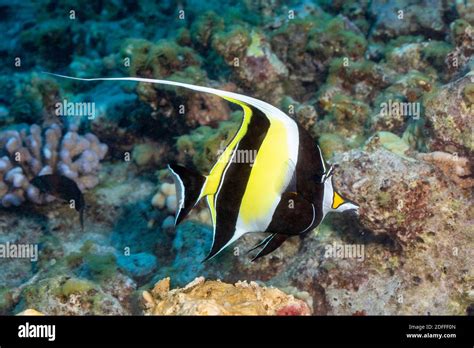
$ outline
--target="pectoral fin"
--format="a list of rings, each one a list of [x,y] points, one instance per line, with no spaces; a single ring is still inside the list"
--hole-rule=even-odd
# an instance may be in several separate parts
[[[272,217],[272,221],[268,227],[266,232],[270,232],[287,235],[297,235],[307,231],[321,221],[321,217],[314,205],[303,198],[300,194],[293,192],[287,192],[282,195],[279,203]]]

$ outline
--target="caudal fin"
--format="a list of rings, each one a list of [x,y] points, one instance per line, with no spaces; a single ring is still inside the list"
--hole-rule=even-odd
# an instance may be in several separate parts
[[[176,188],[177,203],[177,210],[175,220],[175,226],[179,224],[188,214],[197,203],[201,197],[201,192],[206,180],[205,176],[177,164],[169,164],[168,167],[173,176]]]

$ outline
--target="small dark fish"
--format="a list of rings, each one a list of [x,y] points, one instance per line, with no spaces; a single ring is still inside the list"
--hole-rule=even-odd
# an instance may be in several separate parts
[[[37,176],[30,182],[39,189],[41,193],[46,193],[66,201],[69,202],[74,199],[75,208],[80,214],[80,220],[82,231],[84,226],[83,217],[85,203],[83,195],[76,183],[76,182],[64,176],[55,174],[49,174],[47,175]]]

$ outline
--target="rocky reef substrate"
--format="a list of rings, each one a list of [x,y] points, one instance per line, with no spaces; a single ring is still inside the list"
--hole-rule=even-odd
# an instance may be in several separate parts
[[[37,245],[39,258],[0,258],[0,314],[30,313],[28,309],[55,315],[199,314],[326,315],[448,314],[461,315],[474,311],[473,212],[474,39],[474,8],[468,1],[376,1],[320,2],[296,1],[291,5],[270,1],[227,3],[201,2],[201,8],[185,7],[185,20],[172,20],[179,5],[173,1],[156,3],[117,1],[88,6],[72,1],[53,7],[44,2],[0,5],[0,28],[6,37],[0,44],[0,53],[8,62],[20,62],[20,66],[0,66],[0,244]],[[203,202],[197,205],[187,220],[174,229],[176,194],[165,165],[173,160],[206,174],[238,128],[243,112],[218,97],[143,83],[87,83],[57,80],[40,72],[45,70],[78,77],[131,76],[168,79],[229,90],[258,97],[280,108],[310,132],[335,170],[335,186],[342,194],[360,205],[360,217],[329,215],[320,227],[301,237],[293,237],[274,253],[254,263],[247,251],[265,235],[248,234],[216,258],[202,264],[213,240],[209,215]],[[77,180],[86,201],[84,232],[70,209],[59,201],[39,201],[29,181],[37,174],[51,170]],[[95,102],[95,117],[58,117],[55,105],[65,102]],[[73,22],[63,16],[75,7],[77,17]]]

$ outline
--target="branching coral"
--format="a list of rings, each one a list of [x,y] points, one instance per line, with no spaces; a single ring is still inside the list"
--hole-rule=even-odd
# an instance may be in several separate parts
[[[174,227],[174,217],[176,210],[177,204],[177,200],[175,187],[172,183],[164,182],[158,186],[160,187],[157,192],[153,197],[151,202],[152,206],[171,215],[168,215],[162,222],[161,227],[164,229]],[[207,208],[202,208],[201,209],[202,205],[190,212],[189,219],[201,222],[205,224],[211,224],[210,217],[208,213]]]
[[[75,181],[81,190],[92,188],[98,184],[98,171],[100,167],[100,162],[105,156],[108,149],[107,145],[101,143],[97,137],[90,133],[79,135],[76,130],[71,129],[64,134],[60,126],[54,124],[43,129],[37,125],[32,125],[19,130],[7,130],[0,133],[0,206],[6,207],[13,206],[18,206],[26,200],[41,204],[46,202],[52,197],[42,197],[36,187],[31,184],[30,180],[36,176],[55,173],[61,174]]]

